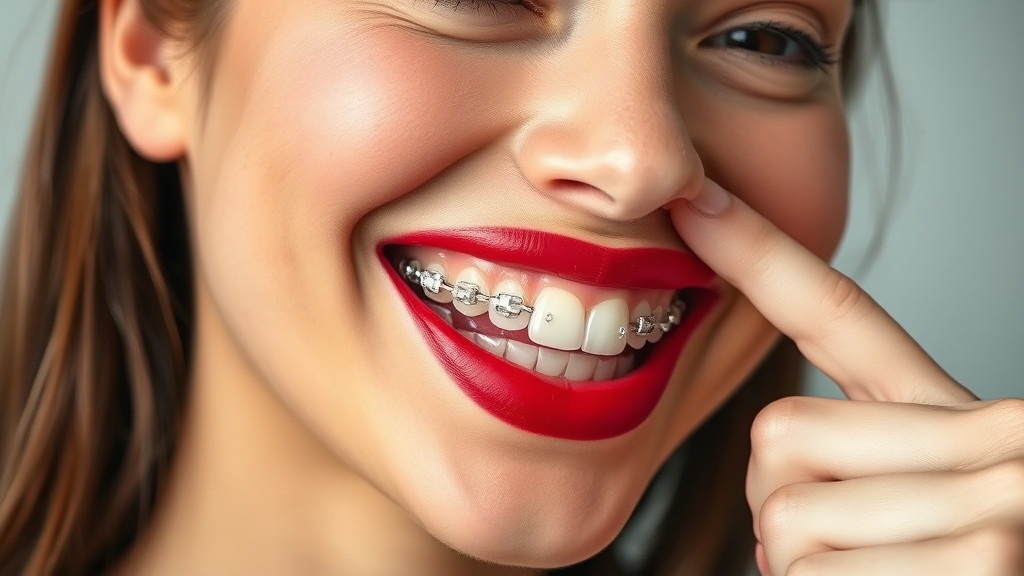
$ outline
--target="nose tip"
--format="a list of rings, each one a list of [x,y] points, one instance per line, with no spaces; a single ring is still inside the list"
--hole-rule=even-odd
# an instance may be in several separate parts
[[[587,19],[581,19],[571,38],[533,65],[530,76],[530,110],[535,111],[516,134],[518,162],[524,177],[540,192],[575,211],[582,210],[600,218],[623,221],[638,220],[680,197],[693,198],[703,181],[704,171],[682,117],[678,78],[679,69],[665,40],[667,12],[658,7],[659,3],[644,2],[628,12],[597,7]]]
[[[519,153],[520,166],[525,176],[536,189],[558,201],[602,218],[620,221],[636,220],[650,214],[676,198],[693,196],[703,179],[703,167],[679,117],[648,110],[632,117],[605,118],[584,115],[535,128],[522,140]]]

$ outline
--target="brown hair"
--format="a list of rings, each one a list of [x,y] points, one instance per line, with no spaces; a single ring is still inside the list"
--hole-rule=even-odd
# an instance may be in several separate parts
[[[192,276],[187,228],[177,166],[153,164],[136,155],[120,132],[101,89],[98,66],[98,8],[96,0],[66,0],[61,12],[51,66],[44,87],[8,244],[0,316],[0,576],[102,573],[110,569],[142,532],[171,462],[187,390],[192,312]],[[688,459],[702,464],[683,473],[645,574],[726,574],[746,566],[752,549],[749,515],[742,492],[753,415],[771,400],[797,392],[800,359],[791,343],[782,343],[743,388],[684,445]],[[230,0],[139,0],[145,17],[158,31],[198,49],[210,71],[219,29],[229,10]],[[619,573],[607,553],[569,570],[590,574]]]
[[[8,245],[0,323],[0,574],[73,574],[102,572],[132,543],[142,529],[171,458],[185,394],[192,286],[187,231],[176,167],[149,163],[135,154],[119,130],[101,89],[98,66],[98,8],[96,0],[68,0],[61,11],[51,65],[44,87]],[[164,34],[198,45],[212,42],[226,9],[224,1],[140,0],[145,16]]]

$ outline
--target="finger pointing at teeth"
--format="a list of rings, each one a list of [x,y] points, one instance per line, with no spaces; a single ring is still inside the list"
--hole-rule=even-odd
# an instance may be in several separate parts
[[[680,236],[697,255],[726,280],[738,288],[770,322],[795,341],[808,360],[834,379],[850,399],[891,401],[950,405],[975,400],[975,396],[948,376],[888,314],[851,280],[828,265],[742,202],[708,179],[698,197],[688,202],[677,203],[671,210],[672,219]]]

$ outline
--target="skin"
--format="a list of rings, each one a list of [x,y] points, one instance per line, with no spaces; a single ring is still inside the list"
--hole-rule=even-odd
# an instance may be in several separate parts
[[[673,208],[673,220],[687,244],[721,275],[744,292],[767,318],[795,341],[808,359],[835,379],[851,401],[792,397],[772,404],[759,414],[752,431],[753,447],[747,481],[747,495],[754,518],[758,566],[763,574],[982,574],[1013,575],[1024,572],[1024,400],[1015,398],[984,402],[946,374],[894,320],[851,280],[833,269],[742,202],[708,181],[702,199]]]
[[[509,573],[576,562],[599,551],[616,535],[660,463],[746,376],[783,329],[859,400],[917,401],[951,406],[960,420],[923,407],[801,400],[768,407],[756,430],[749,486],[763,569],[779,575],[796,562],[850,563],[836,550],[902,542],[829,539],[794,519],[772,497],[789,486],[816,485],[806,493],[826,519],[842,505],[879,498],[878,484],[839,497],[824,480],[874,478],[897,474],[965,468],[946,445],[920,446],[927,433],[904,425],[909,417],[933,426],[958,425],[988,441],[1023,412],[1018,404],[979,404],[934,366],[892,321],[821,262],[835,250],[845,219],[848,153],[837,67],[816,71],[703,42],[733,28],[764,21],[781,22],[833,46],[840,45],[852,6],[831,0],[762,3],[743,0],[544,2],[544,18],[520,7],[468,9],[410,0],[255,0],[235,3],[209,87],[179,47],[142,22],[134,0],[102,1],[101,68],[105,91],[125,135],[142,156],[181,165],[195,256],[197,309],[190,403],[176,462],[154,521],[119,571],[126,574]],[[650,419],[622,437],[583,444],[533,436],[496,421],[460,393],[419,338],[373,255],[379,240],[417,229],[467,224],[540,228],[615,247],[653,246],[692,250],[720,273],[723,299],[682,355],[668,389]],[[1001,459],[981,440],[958,449],[982,471],[1021,457],[1022,447],[1007,440]],[[867,419],[893,447],[883,457],[865,458],[868,443],[846,432]],[[694,206],[713,206],[713,179],[737,195],[718,216],[699,215]],[[478,201],[482,191],[496,198],[526,198],[507,207]],[[881,538],[868,521],[843,526]],[[962,534],[938,522],[943,538]],[[950,497],[937,487],[934,502]]]

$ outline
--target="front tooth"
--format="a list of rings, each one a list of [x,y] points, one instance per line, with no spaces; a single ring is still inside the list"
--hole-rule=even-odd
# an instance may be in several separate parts
[[[532,370],[536,364],[539,351],[538,347],[528,344],[512,340],[508,340],[505,356],[505,359],[511,362],[527,369]]]
[[[462,270],[455,280],[454,307],[461,313],[467,316],[474,317],[488,312],[488,302],[477,302],[476,294],[490,294],[486,281],[481,271],[474,267],[470,267]],[[473,302],[468,304],[462,300]]]
[[[425,297],[440,303],[450,303],[453,299],[452,293],[442,288],[436,294],[428,290],[424,290]],[[444,276],[446,282],[449,282],[445,268],[440,264],[434,263],[425,267],[425,270],[429,271],[438,272]]]
[[[650,305],[647,301],[641,301],[633,310],[629,317],[631,322],[637,322],[637,319],[643,316],[650,316],[652,311]],[[635,349],[640,349],[647,341],[647,337],[638,335],[634,332],[630,331],[627,340],[628,344]]]
[[[652,315],[655,317],[655,321],[659,324],[646,338],[648,343],[656,343],[662,339],[664,333],[659,326],[664,318],[663,308],[659,306],[652,311]]]
[[[527,327],[530,321],[530,314],[526,312],[522,312],[516,317],[508,318],[498,313],[496,306],[497,302],[492,300],[489,307],[489,319],[494,326],[501,329],[510,331],[521,330]],[[522,297],[524,293],[523,287],[517,282],[513,280],[508,279],[500,281],[494,289],[492,296],[496,298],[502,294],[510,294],[516,296]]]
[[[573,381],[589,381],[593,379],[597,368],[599,359],[595,356],[584,354],[572,353],[569,357],[569,361],[564,374],[566,379]]]
[[[618,358],[614,357],[599,360],[593,376],[593,381],[602,381],[614,379],[618,363]]]
[[[569,292],[555,287],[548,287],[541,291],[534,304],[534,311],[530,317],[528,334],[530,339],[539,345],[560,350],[579,350],[583,344],[585,312],[582,304],[578,298]]]
[[[614,299],[602,302],[590,310],[587,316],[585,335],[582,345],[582,351],[590,354],[610,356],[616,355],[622,352],[626,346],[628,331],[628,306],[624,299]]]
[[[505,355],[507,347],[507,340],[502,338],[497,338],[481,334],[476,334],[476,343],[485,350],[497,356],[502,357]]]
[[[537,360],[534,370],[540,373],[550,376],[561,376],[565,371],[570,359],[570,354],[564,351],[554,350],[547,348],[539,348]]]

